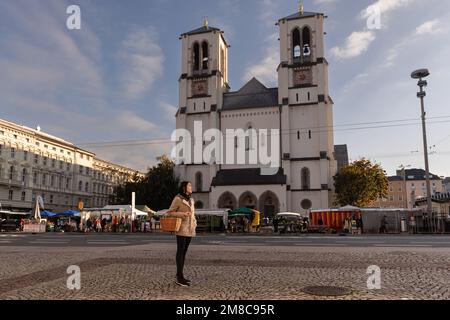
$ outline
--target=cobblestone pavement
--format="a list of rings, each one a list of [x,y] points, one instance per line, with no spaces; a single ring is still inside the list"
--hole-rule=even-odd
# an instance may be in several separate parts
[[[141,299],[189,299],[247,299],[251,300],[268,299],[348,299],[450,299],[450,250],[425,248],[374,248],[308,247],[208,245],[192,245],[187,257],[185,274],[194,284],[188,288],[177,287],[174,282],[175,266],[175,244],[147,244],[139,246],[96,248],[71,247],[67,248],[25,247],[2,247],[0,253],[0,299],[112,299],[116,300]],[[303,293],[301,289],[307,286],[337,286],[351,288],[352,294],[340,297],[319,297]],[[78,265],[81,270],[81,290],[68,290],[66,284],[68,275],[66,271],[69,265]],[[381,268],[381,290],[367,290],[367,268],[374,264]]]

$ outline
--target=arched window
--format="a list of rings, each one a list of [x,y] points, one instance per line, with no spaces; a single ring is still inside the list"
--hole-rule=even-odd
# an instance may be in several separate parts
[[[311,55],[311,32],[309,28],[307,26],[303,28],[302,35],[302,54],[305,59],[309,59]]]
[[[203,179],[202,174],[201,172],[197,172],[195,178],[195,184],[196,190],[197,192],[201,192],[203,188]]]
[[[300,59],[301,57],[301,49],[300,30],[297,28],[295,28],[292,32],[292,38],[293,58],[296,59]]]
[[[89,190],[89,184],[87,181],[85,184],[85,192],[88,192]]]
[[[202,69],[204,70],[208,69],[209,61],[208,43],[205,40],[202,44]]]
[[[25,182],[26,180],[27,173],[27,169],[25,167],[22,172],[22,182]]]
[[[193,48],[193,69],[194,71],[198,71],[200,68],[200,47],[198,43],[194,43]]]
[[[307,168],[303,168],[301,171],[301,186],[302,190],[309,190],[310,188],[310,170]]]
[[[81,191],[82,191],[82,181],[79,181],[78,190]]]

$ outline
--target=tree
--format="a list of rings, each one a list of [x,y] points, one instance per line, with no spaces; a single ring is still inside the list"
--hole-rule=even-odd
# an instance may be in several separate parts
[[[375,164],[364,158],[344,167],[334,176],[334,183],[336,194],[336,204],[341,206],[350,205],[359,207],[363,207],[371,205],[379,198],[386,197],[388,189],[388,179],[386,173],[379,164]]]
[[[158,164],[148,169],[146,176],[143,179],[136,176],[129,182],[127,182],[117,187],[115,191],[115,204],[129,204],[131,201],[131,196],[132,192],[136,192],[136,204],[144,204],[155,210],[168,209],[175,195],[177,194],[179,181],[175,176],[174,171],[175,164],[166,156],[164,155],[157,158]]]

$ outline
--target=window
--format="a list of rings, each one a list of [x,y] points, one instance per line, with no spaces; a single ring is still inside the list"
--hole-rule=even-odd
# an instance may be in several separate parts
[[[62,170],[63,168],[63,162],[61,159],[59,162],[59,169]]]
[[[195,187],[197,192],[201,192],[203,188],[203,179],[202,174],[201,172],[197,172],[195,178]]]
[[[86,175],[89,175],[90,173],[90,171],[88,167],[86,167]]]
[[[14,138],[17,139],[19,137],[15,134],[14,133]]]
[[[399,196],[399,201],[403,201],[403,196]]]
[[[43,157],[43,165],[46,166],[47,166],[47,157]]]
[[[309,91],[308,93],[308,101],[312,100],[311,99],[311,96]]]
[[[36,185],[37,183],[38,174],[39,173],[35,172],[33,174],[33,184]]]
[[[85,184],[85,192],[89,192],[89,184],[87,181]]]
[[[200,47],[198,43],[194,43],[193,48],[193,69],[194,71],[198,71],[200,68]]]
[[[308,131],[309,137],[309,139],[312,139],[312,134],[311,130]]]
[[[51,183],[50,181],[51,187],[54,187],[55,181],[55,176],[53,175],[51,175]]]
[[[84,155],[82,154],[80,154],[80,158],[83,159],[84,157]]]
[[[44,148],[47,148],[48,150],[48,144],[47,146],[45,143]]]
[[[15,148],[11,148],[11,158],[15,158]]]
[[[24,161],[27,161],[28,159],[28,151],[24,151]]]
[[[300,140],[300,131],[297,131],[297,139]]]
[[[393,202],[394,201],[394,197],[392,196],[393,195],[389,196],[389,201]]]
[[[304,190],[309,190],[310,188],[310,170],[307,168],[303,168],[301,171],[301,188]]]
[[[47,175],[46,173],[43,173],[42,178],[42,185],[46,186],[44,185],[46,185]]]
[[[302,199],[301,206],[304,210],[308,210],[312,208],[312,204],[311,200],[307,199],[304,199],[303,201]]]
[[[26,192],[24,190],[21,195],[21,201],[25,201],[26,196]]]
[[[34,164],[38,164],[39,162],[39,155],[35,154],[34,157]]]
[[[207,70],[209,65],[209,61],[208,44],[206,41],[202,43],[202,68],[203,70]]]
[[[62,177],[60,176],[59,175],[58,182],[59,189],[62,189]]]
[[[78,190],[81,191],[82,191],[82,181],[79,181]]]
[[[311,33],[309,28],[304,26],[302,34],[302,38],[303,46],[302,45],[303,51],[303,55],[304,59],[309,59],[311,55]]]
[[[79,168],[79,173],[82,174],[83,174],[83,166],[80,165]]]
[[[53,203],[54,196],[52,195],[50,195],[50,204],[54,204]]]
[[[9,200],[13,200],[13,190],[9,190],[8,198]]]
[[[299,100],[299,95],[300,94],[296,93],[296,102],[300,101]]]
[[[55,168],[56,164],[56,159],[52,159],[52,168]]]
[[[70,182],[70,178],[66,178],[66,189],[69,189]]]
[[[52,150],[55,151],[56,151],[56,147],[53,147]]]
[[[15,172],[14,166],[10,166],[9,173],[9,179],[12,180],[13,180],[14,176],[14,170]]]
[[[391,185],[389,188],[389,192],[393,192],[393,187]]]
[[[36,195],[33,191],[32,196],[32,201],[34,202],[36,199]]]
[[[22,182],[25,182],[26,180],[27,174],[27,170],[25,167],[22,172]]]
[[[195,206],[196,209],[203,209],[204,206],[202,201],[196,201],[194,206]]]
[[[300,30],[297,28],[295,28],[292,33],[293,45],[292,44],[293,52],[293,58],[295,59],[299,59],[301,56],[301,47],[300,34]]]
[[[0,156],[2,154],[3,146],[4,145],[0,145]]]
[[[66,167],[67,171],[70,171],[70,164],[68,163],[67,162]]]
[[[35,143],[36,146],[40,146],[40,143],[38,142]]]

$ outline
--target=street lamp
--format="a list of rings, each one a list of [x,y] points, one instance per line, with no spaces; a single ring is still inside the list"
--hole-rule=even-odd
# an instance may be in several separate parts
[[[428,69],[420,69],[415,71],[411,74],[411,78],[420,80],[417,82],[420,90],[417,95],[421,102],[422,123],[423,137],[424,150],[425,164],[426,177],[427,199],[427,214],[431,215],[432,211],[431,190],[429,172],[428,150],[426,132],[426,114],[424,104],[424,100],[426,93],[423,88],[427,86],[427,81],[423,79],[427,77],[431,74]]]
[[[411,166],[412,165],[408,165],[404,166],[402,163],[399,168],[403,171],[403,175],[404,189],[405,205],[406,203],[405,209],[406,209],[410,208],[408,206],[407,192],[406,175],[406,168],[410,168]]]

